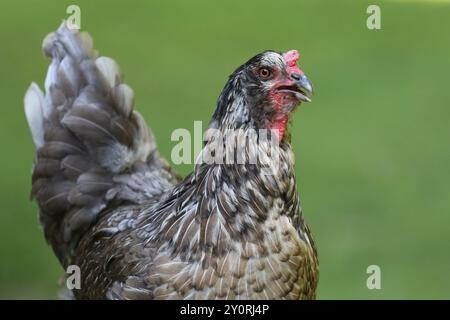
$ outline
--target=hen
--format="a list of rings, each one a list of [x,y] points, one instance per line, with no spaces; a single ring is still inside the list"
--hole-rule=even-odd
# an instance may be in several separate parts
[[[301,101],[310,101],[312,85],[297,66],[298,54],[295,50],[282,54],[272,51],[260,53],[238,68],[229,78],[220,96],[209,127],[216,133],[205,139],[203,154],[210,152],[214,143],[221,146],[225,142],[216,136],[237,129],[245,136],[237,136],[238,144],[244,144],[243,155],[258,155],[257,162],[200,161],[188,177],[181,179],[158,152],[153,135],[140,114],[133,110],[133,90],[123,82],[122,74],[114,59],[98,57],[89,34],[70,30],[63,23],[57,31],[48,35],[43,42],[43,53],[52,59],[45,81],[45,95],[34,82],[24,97],[26,115],[37,152],[32,175],[32,194],[39,206],[41,223],[46,237],[63,267],[78,265],[81,271],[81,288],[73,290],[74,298],[84,299],[315,299],[318,276],[318,263],[316,249],[309,230],[302,216],[296,185],[293,154],[286,129],[291,113]],[[261,128],[276,134],[265,140]],[[250,139],[244,134],[256,131],[256,139]],[[224,148],[236,150],[236,146],[231,143]],[[237,160],[234,155],[226,160]]]

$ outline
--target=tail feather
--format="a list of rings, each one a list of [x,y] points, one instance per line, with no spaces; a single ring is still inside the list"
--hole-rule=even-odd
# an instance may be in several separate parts
[[[26,117],[32,134],[33,141],[36,147],[39,148],[43,146],[44,142],[43,116],[44,96],[37,84],[33,82],[30,86],[26,93],[24,100],[25,110]]]
[[[112,58],[98,57],[89,34],[69,30],[63,23],[59,29],[44,39],[43,48],[45,55],[52,59],[45,81],[45,96],[35,83],[31,84],[24,98],[25,112],[37,152],[32,181],[32,194],[37,200],[40,210],[40,218],[47,239],[63,264],[67,264],[79,239],[105,208],[114,200],[115,205],[121,201],[140,203],[159,194],[172,187],[176,180],[165,160],[159,156],[153,136],[140,114],[133,110],[134,93],[132,89],[123,83],[123,76],[117,63]]]

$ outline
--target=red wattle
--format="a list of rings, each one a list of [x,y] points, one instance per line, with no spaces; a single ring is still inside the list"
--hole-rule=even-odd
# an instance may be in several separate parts
[[[270,125],[270,129],[275,131],[278,136],[278,142],[280,142],[283,138],[285,133],[289,118],[290,117],[286,116],[282,118],[275,121]]]

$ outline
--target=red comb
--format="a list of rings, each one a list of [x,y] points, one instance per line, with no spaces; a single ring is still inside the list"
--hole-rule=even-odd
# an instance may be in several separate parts
[[[299,60],[300,56],[299,52],[296,50],[290,50],[283,54],[283,57],[288,67],[290,67],[290,73],[297,73],[302,75],[304,74],[302,70],[299,69],[297,65],[297,61]]]
[[[287,65],[292,67],[296,65],[298,60],[300,56],[299,52],[296,50],[291,50],[283,54],[283,56],[285,60]]]

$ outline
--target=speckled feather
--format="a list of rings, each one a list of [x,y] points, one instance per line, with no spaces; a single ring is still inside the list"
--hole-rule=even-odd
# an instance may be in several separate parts
[[[309,230],[303,219],[296,184],[293,154],[287,134],[279,144],[279,162],[269,164],[270,175],[257,164],[198,164],[191,175],[182,180],[158,153],[153,136],[141,117],[133,108],[133,92],[124,82],[119,67],[112,59],[96,56],[91,39],[87,34],[70,31],[64,25],[44,40],[44,53],[52,59],[46,81],[46,95],[33,83],[25,97],[25,109],[37,151],[36,161],[33,172],[33,195],[39,204],[41,221],[46,237],[63,265],[76,264],[81,268],[81,289],[72,291],[75,297],[82,299],[315,299],[318,276],[317,253]],[[282,64],[279,53],[267,52],[257,56],[242,66],[231,76],[220,97],[210,127],[224,130],[229,128],[256,129],[265,127],[264,119],[271,116],[269,108],[261,108],[258,114],[248,104],[265,104],[249,92],[255,84],[242,73],[245,67],[266,60]],[[248,146],[244,152],[268,156],[270,146],[267,142]]]

